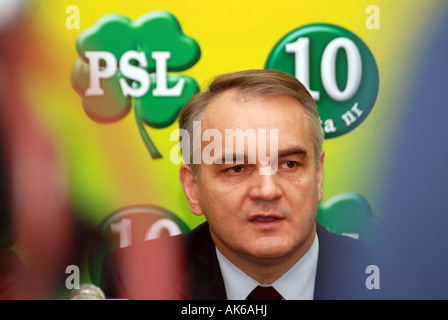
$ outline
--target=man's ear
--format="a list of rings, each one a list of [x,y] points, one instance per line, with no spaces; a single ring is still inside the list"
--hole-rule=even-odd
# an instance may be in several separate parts
[[[318,199],[319,203],[323,198],[323,191],[322,187],[323,181],[323,174],[324,164],[325,152],[322,150],[319,161],[319,166],[316,171],[317,179],[317,183]]]
[[[199,204],[197,193],[197,182],[194,175],[192,168],[186,164],[182,164],[179,173],[179,177],[180,183],[185,194],[191,211],[194,214],[199,216],[203,214],[202,210]]]

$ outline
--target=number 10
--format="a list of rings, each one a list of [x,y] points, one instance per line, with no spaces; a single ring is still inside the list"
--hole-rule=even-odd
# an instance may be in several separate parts
[[[163,230],[166,229],[170,236],[176,235],[181,233],[181,231],[177,224],[173,221],[169,219],[163,218],[165,219],[160,219],[155,222],[149,227],[143,240],[149,240],[159,238]],[[128,218],[124,218],[119,221],[110,225],[111,232],[119,235],[119,247],[122,248],[128,246],[132,244],[132,220]]]
[[[357,91],[361,82],[362,72],[362,63],[360,54],[356,45],[349,38],[340,37],[331,41],[326,47],[322,55],[321,66],[321,79],[326,92],[334,101],[348,101]],[[285,45],[286,52],[295,54],[295,76],[310,92],[314,100],[318,101],[320,98],[320,91],[311,90],[310,85],[309,41],[308,37],[300,37],[294,42]],[[336,60],[337,54],[340,49],[344,49],[347,56],[347,80],[345,89],[341,92],[337,86],[336,75]]]

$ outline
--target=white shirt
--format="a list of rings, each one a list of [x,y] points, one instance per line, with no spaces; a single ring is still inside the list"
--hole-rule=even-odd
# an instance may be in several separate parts
[[[312,245],[305,255],[285,273],[271,284],[261,284],[238,268],[233,264],[216,248],[216,252],[222,275],[228,300],[245,300],[250,293],[259,285],[264,286],[273,286],[281,296],[286,300],[313,300],[315,280],[317,265],[319,246],[317,233]]]

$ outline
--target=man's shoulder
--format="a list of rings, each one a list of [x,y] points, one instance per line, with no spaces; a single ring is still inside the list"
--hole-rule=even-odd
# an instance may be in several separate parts
[[[319,254],[316,281],[317,298],[322,299],[366,299],[373,298],[374,292],[367,289],[366,284],[368,266],[376,264],[375,253],[374,248],[360,240],[330,232],[321,225],[317,223],[317,231],[319,243]]]
[[[323,226],[316,222],[316,228],[320,245],[325,249],[329,249],[332,253],[336,255],[340,254],[347,255],[348,253],[352,253],[357,254],[365,252],[370,252],[373,248],[360,240],[344,235],[337,234],[329,231]]]

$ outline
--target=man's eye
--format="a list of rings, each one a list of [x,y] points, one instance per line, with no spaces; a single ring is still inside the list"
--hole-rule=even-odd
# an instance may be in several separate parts
[[[228,172],[233,173],[240,173],[243,169],[243,167],[241,166],[233,166],[235,167],[231,167],[225,170]]]
[[[286,169],[287,168],[291,169],[297,166],[298,166],[298,162],[294,161],[287,161],[283,163],[282,162],[281,167]]]

